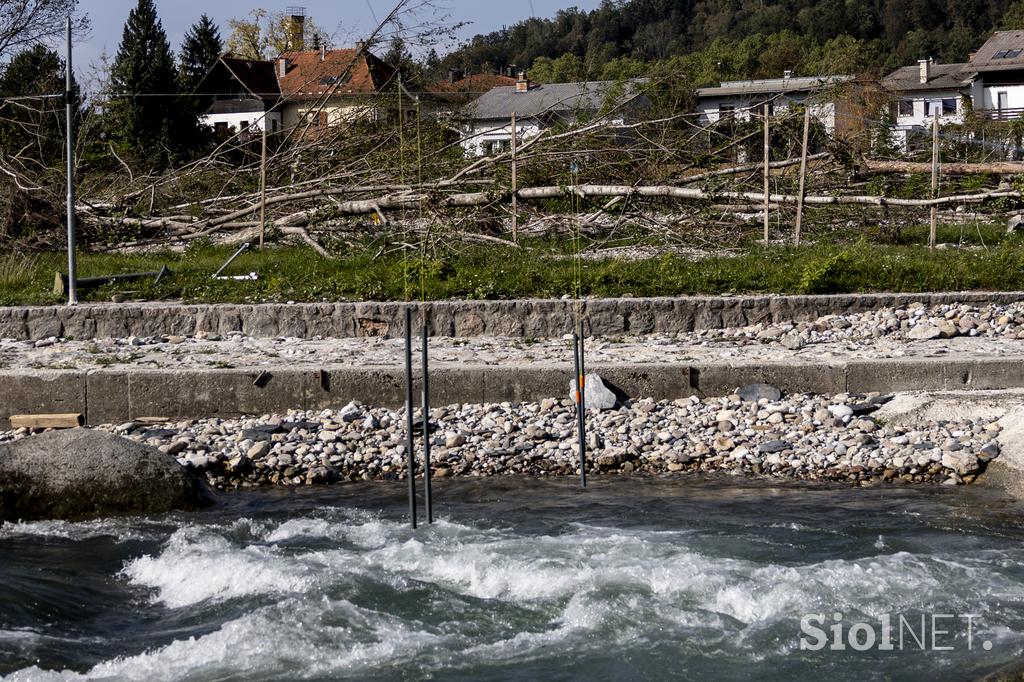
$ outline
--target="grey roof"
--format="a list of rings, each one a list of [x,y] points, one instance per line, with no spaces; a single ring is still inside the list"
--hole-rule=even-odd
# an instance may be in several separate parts
[[[577,111],[591,113],[597,111],[606,105],[608,96],[614,92],[617,96],[617,106],[641,96],[638,86],[645,81],[638,79],[629,81],[590,81],[586,82],[533,85],[527,92],[518,92],[515,86],[495,87],[467,106],[466,111],[471,118],[479,120],[509,119],[514,111],[518,117],[529,118],[550,114],[569,114]],[[621,93],[616,93],[614,87],[622,85]]]
[[[886,89],[894,91],[929,90],[958,90],[970,83],[971,75],[966,63],[944,64],[937,64],[933,63],[930,68],[930,77],[926,83],[920,83],[920,65],[902,67],[892,72],[882,79],[882,84]]]
[[[1024,70],[1024,31],[1000,31],[995,33],[975,54],[970,61],[969,68],[974,71],[981,72],[1005,70]]]
[[[761,95],[794,92],[810,92],[837,85],[854,80],[854,76],[848,75],[839,75],[835,76],[815,76],[754,80],[732,81],[722,82],[720,86],[697,89],[697,96],[703,98],[738,95]]]

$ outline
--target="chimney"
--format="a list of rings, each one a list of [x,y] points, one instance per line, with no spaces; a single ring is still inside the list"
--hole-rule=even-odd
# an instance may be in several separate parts
[[[919,67],[919,83],[924,84],[930,80],[931,70],[931,58],[927,59],[922,59],[918,61]]]
[[[516,85],[516,92],[520,93],[524,93],[529,91],[530,87],[530,83],[527,77],[527,73],[524,71],[520,71],[517,78]]]
[[[301,7],[293,6],[286,8],[286,13],[289,18],[287,29],[289,40],[290,49],[293,51],[300,51],[304,50],[304,24],[306,12],[306,7]]]
[[[277,59],[278,67],[278,78],[284,78],[287,74],[288,70],[291,64],[291,60],[285,57],[281,57]]]
[[[326,45],[321,43],[320,48],[320,60],[321,62],[325,61],[326,53]]]

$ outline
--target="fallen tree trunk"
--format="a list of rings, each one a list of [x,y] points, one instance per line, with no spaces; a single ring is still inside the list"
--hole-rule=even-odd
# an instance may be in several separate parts
[[[579,185],[575,186],[545,186],[520,189],[516,194],[519,199],[525,201],[561,198],[574,195],[583,198],[637,197],[718,202],[764,202],[764,193],[727,191],[707,191],[703,189],[669,186]],[[419,194],[392,195],[373,199],[339,202],[330,207],[331,213],[352,215],[372,213],[378,211],[410,210],[420,208],[456,208],[477,207],[511,199],[512,192],[476,192],[437,197]],[[856,195],[807,195],[803,201],[809,205],[858,205],[912,207],[927,207],[979,202],[996,198],[1021,198],[1021,192],[1016,190],[997,190],[981,193],[946,196],[933,199],[911,199]],[[316,213],[315,209],[291,214],[275,221],[276,225],[307,225]],[[778,204],[796,204],[800,199],[795,195],[769,194],[769,201]]]
[[[976,174],[1000,175],[1005,174],[1024,174],[1024,162],[1004,162],[966,163],[955,162],[941,164],[941,174],[963,175]],[[906,173],[931,173],[932,166],[930,162],[884,161],[886,160],[863,160],[863,167],[872,173],[883,174]]]
[[[762,170],[764,166],[763,162],[749,163],[679,178],[681,182],[689,184],[712,178],[733,175]],[[801,164],[801,158],[792,158],[768,163],[769,169],[779,169]],[[809,161],[816,161],[826,159],[831,155],[828,151],[807,156]]]
[[[360,215],[406,210],[479,207],[509,201],[513,195],[509,190],[439,195],[407,192],[367,199],[336,202],[327,207],[303,210],[277,218],[271,224],[278,229],[307,227],[323,216]],[[704,201],[719,204],[745,203],[763,204],[766,195],[756,192],[721,191],[663,185],[647,186],[607,185],[557,185],[523,188],[515,193],[519,200],[532,201],[573,196],[584,198],[657,198],[687,201]],[[931,199],[911,199],[864,195],[808,195],[802,200],[809,206],[854,205],[905,207],[937,207],[981,202],[997,198],[1022,198],[1019,190],[995,190],[970,194],[953,195]],[[203,221],[185,222],[161,218],[139,219],[109,218],[86,214],[83,219],[102,224],[133,224],[142,227],[174,230],[174,234],[168,236],[188,239],[204,236],[220,229],[248,227],[250,222],[239,223],[225,220],[214,225]],[[773,205],[796,204],[801,200],[797,195],[770,194],[767,199]],[[322,191],[301,192],[303,199],[325,196]],[[234,220],[250,213],[250,209],[228,215]]]

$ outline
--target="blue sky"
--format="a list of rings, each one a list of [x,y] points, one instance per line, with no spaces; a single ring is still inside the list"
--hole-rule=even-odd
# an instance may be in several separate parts
[[[176,50],[188,29],[205,11],[221,28],[222,36],[227,39],[227,19],[245,17],[254,7],[263,7],[271,11],[282,10],[291,5],[305,6],[309,16],[334,35],[334,44],[338,46],[349,44],[372,30],[376,24],[372,15],[382,18],[390,11],[396,0],[289,0],[274,2],[253,0],[155,0],[159,16],[173,46]],[[452,22],[466,21],[473,22],[459,33],[462,38],[491,31],[529,17],[531,13],[539,17],[553,16],[558,10],[570,7],[593,10],[601,0],[514,0],[433,0],[441,13],[449,15]],[[90,16],[92,27],[90,35],[76,44],[76,72],[87,71],[105,51],[111,57],[115,54],[122,35],[123,24],[137,0],[81,0],[80,7]]]

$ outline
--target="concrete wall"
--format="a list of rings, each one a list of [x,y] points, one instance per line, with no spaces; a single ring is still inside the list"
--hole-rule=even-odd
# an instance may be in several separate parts
[[[109,368],[93,370],[0,370],[0,428],[5,428],[11,414],[42,413],[83,413],[88,424],[114,423],[142,417],[179,418],[232,417],[285,412],[290,409],[338,409],[353,399],[377,406],[400,407],[404,400],[404,379],[401,367],[324,367],[318,370],[283,367],[228,369],[159,369]],[[1024,360],[1001,358],[983,360],[928,358],[787,363],[738,363],[594,365],[591,369],[630,397],[664,399],[726,395],[750,383],[770,383],[786,393],[834,394],[923,390],[985,390],[1024,388]],[[535,401],[550,397],[567,398],[572,371],[568,362],[519,367],[442,365],[431,369],[431,402],[435,405]],[[270,375],[257,386],[254,382],[265,370]]]
[[[237,330],[256,337],[359,337],[374,336],[397,337],[404,333],[404,304],[364,302],[354,303],[176,305],[160,303],[132,304],[87,304],[74,307],[0,307],[0,338],[36,340],[53,336],[80,339],[155,336],[165,334],[192,335],[200,331],[224,334]],[[928,294],[863,294],[828,296],[783,296],[590,299],[582,304],[587,334],[610,335],[684,332],[702,329],[816,319],[829,314],[845,314],[906,305],[917,302],[932,306],[947,303],[1009,303],[1024,300],[1024,292],[964,292]],[[555,337],[573,331],[574,301],[555,299],[530,300],[433,302],[426,305],[429,332],[435,336],[476,336]],[[415,324],[418,328],[422,307],[413,303]]]

